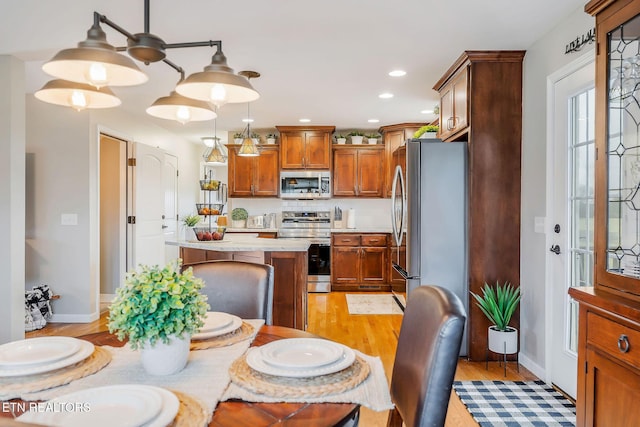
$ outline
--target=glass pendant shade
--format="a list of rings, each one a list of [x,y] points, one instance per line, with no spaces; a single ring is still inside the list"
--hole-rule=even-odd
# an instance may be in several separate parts
[[[151,106],[146,109],[147,113],[155,117],[170,120],[175,120],[183,124],[192,121],[199,121],[212,120],[218,116],[205,102],[192,99],[183,96],[173,91],[166,97],[162,97],[156,100]]]
[[[254,156],[259,156],[259,153],[257,145],[254,142],[248,135],[243,141],[243,142],[238,150],[238,156],[245,156],[249,157]]]
[[[51,60],[44,64],[42,68],[44,72],[57,78],[75,82],[89,84],[98,88],[105,86],[127,86],[145,83],[148,79],[147,75],[138,68],[132,59],[117,52],[114,47],[106,41],[106,35],[99,25],[94,24],[87,33],[87,39],[79,43],[77,48],[65,49],[57,53]]]
[[[207,158],[207,162],[210,163],[218,164],[222,164],[226,163],[226,161],[227,157],[223,154],[219,148],[217,142],[216,144],[211,150]]]
[[[252,86],[246,77],[236,74],[233,69],[228,66],[225,55],[219,50],[212,58],[212,63],[204,68],[204,72],[198,72],[191,75],[181,82],[176,87],[176,91],[181,94],[187,97],[204,101],[210,102],[219,107],[227,103],[233,103],[250,102],[259,98],[259,94]]]
[[[85,109],[89,109],[110,108],[118,106],[122,103],[109,88],[105,87],[98,89],[91,85],[57,79],[48,82],[39,90],[34,94],[37,99],[49,103],[58,105],[71,107],[79,111]]]

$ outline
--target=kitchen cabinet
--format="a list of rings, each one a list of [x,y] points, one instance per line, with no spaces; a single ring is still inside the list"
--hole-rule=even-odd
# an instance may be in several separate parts
[[[331,277],[332,289],[349,291],[350,290],[389,290],[390,287],[387,282],[388,263],[387,234],[375,233],[358,234],[346,233],[332,233],[332,258]]]
[[[439,89],[440,97],[440,116],[439,120],[440,126],[439,137],[444,140],[464,132],[469,124],[467,111],[468,109],[468,66],[464,66],[459,68],[453,77]]]
[[[635,89],[640,59],[637,47],[640,36],[640,2],[625,0],[592,0],[585,7],[585,11],[595,16],[596,23],[595,144],[596,148],[594,202],[594,286],[586,288],[570,288],[569,293],[579,304],[577,409],[576,422],[577,427],[601,425],[634,426],[640,417],[640,409],[636,403],[640,395],[640,273],[640,260],[637,255],[640,227],[636,220],[638,211],[634,190],[638,185],[636,142],[640,132],[636,124],[640,118],[640,112],[637,108],[639,96]]]
[[[384,160],[384,147],[380,145],[366,146],[357,147],[345,145],[333,147],[333,197],[383,197],[384,177],[382,173]]]
[[[400,247],[396,246],[392,235],[389,235],[388,239],[389,243],[389,252],[390,256],[388,277],[389,279],[389,283],[393,291],[398,292],[406,292],[406,280],[392,267],[392,262],[395,262],[406,270],[407,265],[406,258],[406,233],[403,233],[402,243]]]
[[[391,197],[393,179],[395,167],[398,163],[395,154],[398,148],[404,145],[405,141],[414,137],[414,133],[421,127],[427,123],[404,123],[380,127],[378,130],[382,136],[384,145],[385,156],[384,167],[384,197]]]
[[[240,146],[234,145],[229,145],[228,148],[229,155],[228,160],[228,188],[229,196],[238,197],[277,197],[279,189],[279,150],[278,146],[259,146],[260,150],[260,155],[255,157],[238,156],[236,149]]]
[[[509,282],[516,284],[520,282],[521,143],[522,131],[522,88],[524,51],[464,51],[433,88],[443,97],[455,87],[467,87],[465,97],[450,94],[449,100],[453,108],[466,97],[467,110],[447,113],[448,105],[441,105],[440,138],[446,141],[466,141],[468,151],[468,257],[469,291],[480,294],[484,283]],[[489,322],[471,298],[468,299],[468,357],[475,361],[485,360]],[[452,116],[459,117],[452,122],[465,127],[446,132],[447,120]],[[518,328],[520,324],[519,310],[512,317],[512,326]],[[498,355],[489,355],[497,360]]]
[[[336,128],[333,126],[276,126],[280,134],[280,163],[281,169],[330,169],[331,165],[331,135]]]

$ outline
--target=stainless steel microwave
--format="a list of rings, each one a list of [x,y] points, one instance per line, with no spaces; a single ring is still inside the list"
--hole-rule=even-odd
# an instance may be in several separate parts
[[[284,199],[322,199],[331,197],[331,177],[329,171],[283,171],[280,175],[280,197]]]

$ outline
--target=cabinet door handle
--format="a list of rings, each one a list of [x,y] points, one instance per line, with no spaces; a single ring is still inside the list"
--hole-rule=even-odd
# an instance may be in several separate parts
[[[621,353],[627,353],[630,349],[630,344],[628,338],[625,334],[621,334],[619,338],[618,339],[617,346]]]
[[[452,130],[453,128],[453,117],[451,117],[447,119],[447,130]]]

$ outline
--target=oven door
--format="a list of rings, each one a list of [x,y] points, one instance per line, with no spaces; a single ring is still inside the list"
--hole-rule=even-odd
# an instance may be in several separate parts
[[[330,276],[331,254],[331,250],[330,241],[324,242],[316,241],[312,241],[308,251],[308,292],[330,292],[331,290]]]

